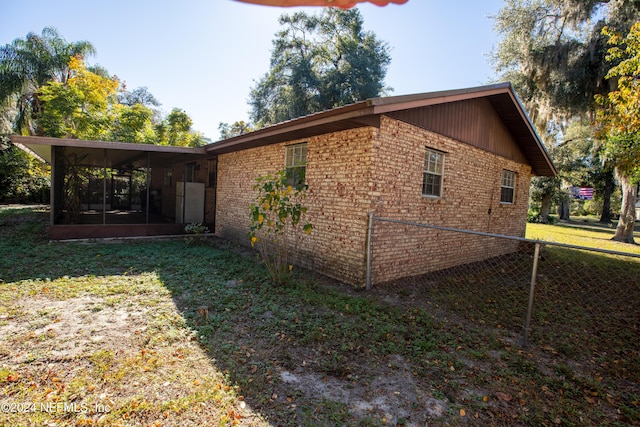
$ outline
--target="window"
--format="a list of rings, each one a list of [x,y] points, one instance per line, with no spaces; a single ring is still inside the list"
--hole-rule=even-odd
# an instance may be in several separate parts
[[[423,181],[422,192],[423,196],[434,197],[441,197],[443,180],[445,154],[439,151],[427,148],[426,152],[423,175]]]
[[[516,179],[516,173],[508,170],[503,170],[501,185],[501,193],[500,202],[502,203],[513,204],[514,202],[515,185]]]
[[[305,184],[306,166],[307,146],[306,142],[301,144],[291,145],[286,147],[285,165],[287,184],[300,190]]]

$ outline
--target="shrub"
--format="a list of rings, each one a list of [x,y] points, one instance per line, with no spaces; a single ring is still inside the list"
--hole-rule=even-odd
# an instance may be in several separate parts
[[[528,212],[527,222],[532,223],[540,223],[553,224],[557,223],[557,218],[551,215],[549,215],[548,220],[544,221],[542,217],[541,218],[540,213],[538,210],[530,208]]]
[[[540,221],[540,214],[539,210],[530,208],[529,209],[528,211],[527,222],[532,223],[539,223]]]
[[[185,240],[187,244],[192,244],[196,245],[204,242],[204,235],[209,233],[209,229],[201,223],[191,223],[186,225],[184,230],[189,236]]]
[[[302,203],[305,199],[307,186],[303,186],[295,188],[287,182],[286,172],[281,170],[273,175],[267,175],[257,178],[254,187],[258,192],[254,203],[250,207],[251,223],[248,235],[252,248],[257,246],[261,257],[274,283],[281,284],[285,282],[293,267],[293,260],[297,259],[298,251],[298,244],[301,231],[307,234],[311,233],[312,225],[307,222],[300,224],[307,209]]]

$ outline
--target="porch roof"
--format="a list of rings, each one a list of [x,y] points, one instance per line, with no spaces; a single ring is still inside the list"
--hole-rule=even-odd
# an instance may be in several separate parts
[[[51,163],[52,157],[51,146],[66,147],[67,153],[77,155],[83,165],[98,167],[119,168],[127,166],[142,167],[147,163],[148,153],[151,153],[154,164],[169,164],[179,161],[196,159],[206,154],[204,148],[165,146],[146,144],[139,144],[119,142],[93,141],[72,139],[12,135],[11,140],[14,144],[32,153],[46,162]]]

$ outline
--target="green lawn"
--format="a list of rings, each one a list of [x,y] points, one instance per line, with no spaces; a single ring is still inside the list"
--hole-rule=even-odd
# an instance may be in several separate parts
[[[342,285],[312,273],[300,270],[288,286],[274,287],[253,253],[213,238],[198,246],[179,240],[144,240],[115,243],[49,243],[46,238],[47,213],[39,209],[0,209],[0,426],[42,425],[163,426],[211,425],[290,426],[475,425],[479,426],[546,425],[634,425],[640,424],[637,335],[622,350],[596,348],[593,353],[518,346],[518,333],[492,322],[501,311],[502,295],[478,297],[481,287],[476,275],[465,284],[462,275],[454,279],[461,292],[437,299],[420,292],[409,281],[367,292]],[[577,346],[586,338],[574,331]],[[445,280],[437,285],[451,287]]]
[[[634,245],[613,241],[611,239],[615,233],[615,224],[610,228],[596,223],[583,221],[579,222],[573,222],[568,223],[546,224],[527,223],[526,238],[601,249],[640,254],[640,245]],[[636,242],[640,243],[640,231],[635,231],[634,235]],[[639,226],[635,226],[637,230]]]

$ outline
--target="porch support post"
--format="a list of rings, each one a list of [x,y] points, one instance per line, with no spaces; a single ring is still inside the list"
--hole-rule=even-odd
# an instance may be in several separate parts
[[[51,185],[52,194],[51,199],[52,225],[60,223],[64,216],[63,208],[64,206],[64,183],[67,166],[64,151],[66,147],[56,146],[52,146],[52,162],[51,166],[52,170],[51,177],[52,180]]]
[[[102,203],[103,207],[103,222],[102,220],[103,225],[106,225],[106,195],[107,187],[106,183],[107,173],[107,149],[104,149],[103,156],[103,199]]]
[[[147,159],[146,176],[145,174],[146,180],[146,214],[146,223],[148,226],[149,222],[149,212],[150,182],[150,171],[151,153],[147,151]]]
[[[50,146],[51,158],[51,176],[50,183],[51,181],[50,190],[50,225],[55,225],[55,219],[56,205],[57,201],[55,196],[55,192],[56,180],[55,178],[57,170],[56,163],[56,153],[55,146]]]
[[[186,217],[185,219],[186,209],[186,194],[187,180],[186,182],[187,174],[187,158],[185,153],[183,156],[184,162],[183,160],[184,165],[183,170],[183,177],[182,208],[182,223],[186,223]]]

